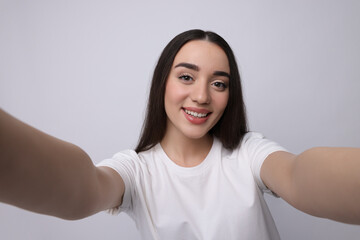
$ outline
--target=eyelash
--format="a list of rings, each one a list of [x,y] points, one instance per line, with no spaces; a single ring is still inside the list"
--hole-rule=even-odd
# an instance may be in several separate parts
[[[210,85],[212,85],[221,90],[225,90],[228,86],[226,83],[218,81],[215,82]],[[182,74],[179,76],[179,80],[180,79],[184,81],[188,82],[194,79],[193,78],[191,75],[187,74]],[[220,86],[216,86],[218,85],[220,84]]]
[[[228,87],[227,84],[226,84],[222,82],[215,82],[211,84],[214,85],[214,86],[223,90],[224,90]],[[219,84],[222,86],[215,86]]]
[[[189,81],[194,79],[188,74],[183,74],[179,76],[179,79],[186,81]]]

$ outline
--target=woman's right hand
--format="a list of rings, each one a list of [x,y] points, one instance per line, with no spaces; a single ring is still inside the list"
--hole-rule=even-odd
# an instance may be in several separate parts
[[[51,136],[32,127],[18,120],[0,109],[0,201],[9,204],[38,213],[56,216],[65,219],[78,219],[86,217],[100,211],[120,205],[125,188],[122,178],[113,170],[106,167],[95,167],[88,155],[79,147]]]

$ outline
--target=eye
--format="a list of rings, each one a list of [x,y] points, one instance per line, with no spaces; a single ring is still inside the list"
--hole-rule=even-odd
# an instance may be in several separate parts
[[[191,81],[194,79],[188,74],[183,74],[179,76],[179,79],[186,81]]]
[[[225,85],[225,83],[220,81],[217,81],[211,84],[217,88],[222,91],[226,89],[228,87],[226,83]]]

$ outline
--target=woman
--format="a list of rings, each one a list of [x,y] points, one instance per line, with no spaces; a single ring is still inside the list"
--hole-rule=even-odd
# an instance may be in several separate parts
[[[144,239],[280,239],[277,230],[263,198],[263,192],[275,193],[298,209],[313,215],[356,224],[360,224],[360,149],[348,148],[313,148],[297,156],[290,153],[277,144],[264,138],[261,134],[248,132],[238,70],[232,51],[226,42],[215,33],[191,30],[178,35],[166,46],[155,69],[143,132],[135,151],[129,150],[116,153],[113,158],[104,160],[95,168],[86,153],[74,145],[56,139],[26,125],[1,111],[0,120],[0,172],[0,200],[29,210],[68,219],[78,219],[106,209],[113,213],[124,211],[134,219]]]

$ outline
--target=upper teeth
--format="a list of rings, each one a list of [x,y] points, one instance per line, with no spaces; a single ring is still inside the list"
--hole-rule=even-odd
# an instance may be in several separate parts
[[[185,111],[186,113],[195,117],[201,118],[204,117],[205,117],[209,114],[205,113],[199,113],[191,111],[185,109]]]

